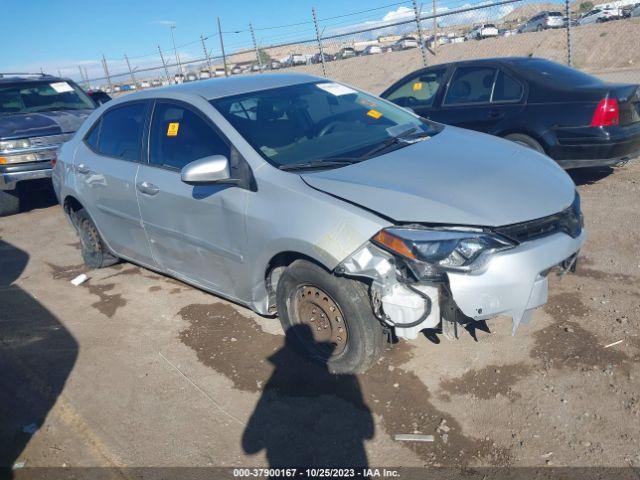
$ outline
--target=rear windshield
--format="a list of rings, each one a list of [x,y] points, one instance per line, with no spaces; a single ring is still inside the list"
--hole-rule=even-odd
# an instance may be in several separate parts
[[[557,63],[542,59],[533,59],[517,63],[518,66],[532,81],[564,87],[574,87],[600,85],[602,81],[595,77],[570,67]]]
[[[61,110],[77,110],[94,109],[95,105],[81,89],[69,82],[59,80],[45,82],[39,81],[0,85],[0,114],[25,113],[31,113]]]
[[[563,15],[561,14],[563,13],[558,12],[548,12],[548,16],[558,17]]]

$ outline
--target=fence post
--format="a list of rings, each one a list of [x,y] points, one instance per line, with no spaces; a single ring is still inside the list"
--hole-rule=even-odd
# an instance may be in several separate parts
[[[320,58],[322,67],[323,77],[327,77],[325,62],[321,37],[318,25],[317,17],[315,7],[312,7],[312,15],[315,28],[317,44],[318,44],[318,49],[320,54]]]
[[[436,5],[436,0],[433,0],[432,4],[433,26],[433,36],[434,40],[433,47],[433,53],[435,56],[436,52],[436,49],[438,44],[437,33],[437,18],[436,14],[437,10]]]
[[[158,44],[158,49],[162,63],[168,83],[169,83],[170,85],[171,81],[166,63],[165,62],[163,54],[161,49],[159,45]]]
[[[130,74],[132,81],[133,85],[137,84],[136,83],[136,82],[133,71],[132,71],[129,60],[127,55],[125,53],[124,57]]]
[[[225,52],[224,47],[223,38],[220,19],[221,18],[217,17],[217,21],[219,37],[220,41],[221,51],[223,59],[223,63],[225,72],[225,77],[228,77],[227,64]]]
[[[113,92],[113,87],[109,73],[107,62],[105,57],[103,53],[102,60],[103,68],[107,79],[110,90]]]
[[[567,43],[567,61],[569,66],[572,66],[572,39],[571,26],[570,9],[569,0],[565,0],[565,13],[567,24],[566,23]]]
[[[82,68],[79,64],[78,67],[80,73],[80,77],[84,86],[86,90],[87,87],[87,80],[84,75],[82,69]],[[60,78],[61,77],[60,72],[60,70],[58,70],[58,74]]]
[[[422,34],[421,23],[420,18],[420,14],[417,3],[417,0],[412,0],[415,18],[416,26],[417,24],[419,46],[422,55],[423,65],[425,68],[428,64],[426,50]]]
[[[262,73],[262,62],[259,49],[258,48],[254,31],[253,27],[251,22],[250,21],[249,26],[254,49],[256,54],[256,58],[260,69],[260,73]]]
[[[88,87],[91,88],[91,84],[89,80],[89,77],[86,66],[81,67],[83,68],[84,72],[84,76],[86,80]]]
[[[202,34],[200,37],[206,60],[208,70],[211,74],[211,66],[210,57],[206,47],[205,40],[204,36]]]

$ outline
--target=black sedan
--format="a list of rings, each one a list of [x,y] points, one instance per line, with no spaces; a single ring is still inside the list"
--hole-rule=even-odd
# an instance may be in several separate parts
[[[607,83],[573,68],[539,58],[501,58],[466,61],[437,65],[419,70],[408,75],[384,91],[381,96],[401,106],[410,108],[423,117],[443,123],[488,133],[520,143],[548,155],[565,168],[612,165],[620,164],[640,155],[640,89],[638,85]]]

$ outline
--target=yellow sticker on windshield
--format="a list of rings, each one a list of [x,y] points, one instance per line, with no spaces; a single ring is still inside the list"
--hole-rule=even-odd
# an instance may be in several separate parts
[[[413,85],[413,89],[414,91],[418,91],[422,89],[423,85],[422,82],[415,82]]]
[[[382,117],[382,113],[374,109],[372,109],[367,112],[367,115],[375,119],[380,119],[378,118]]]
[[[179,127],[179,123],[177,122],[172,122],[168,124],[167,132],[166,135],[170,137],[173,137],[178,135]]]

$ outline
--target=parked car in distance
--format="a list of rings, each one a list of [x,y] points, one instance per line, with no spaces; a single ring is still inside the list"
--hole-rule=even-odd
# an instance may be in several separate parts
[[[383,53],[382,47],[379,45],[367,45],[369,46],[365,47],[362,53],[364,55],[371,55]]]
[[[276,70],[282,68],[282,64],[280,61],[276,60],[271,60],[270,64],[269,65],[269,69],[274,70]]]
[[[89,90],[85,93],[93,100],[96,105],[97,106],[98,106],[111,100],[111,97],[105,92],[101,90]]]
[[[564,16],[561,12],[555,11],[544,11],[537,14],[530,19],[523,25],[519,28],[521,33],[545,30],[551,28],[561,28],[565,25]]]
[[[286,66],[295,66],[306,65],[307,61],[306,56],[299,53],[291,53],[287,58],[285,62]]]
[[[616,165],[640,155],[640,91],[637,84],[609,84],[573,68],[540,58],[502,58],[465,61],[434,66],[411,73],[385,90],[381,96],[401,106],[413,109],[418,115],[440,122],[487,133],[518,142],[552,158],[565,168]]]
[[[350,47],[342,47],[335,56],[336,60],[342,60],[344,59],[356,57],[356,52],[354,48]]]
[[[50,187],[51,167],[56,158],[56,150],[61,144],[69,139],[96,106],[80,87],[70,79],[42,74],[21,74],[1,73],[0,78],[0,216],[13,214],[19,211],[21,202],[29,192],[27,187]]]
[[[466,40],[479,40],[496,37],[498,36],[498,31],[497,27],[493,24],[482,24],[473,28],[465,37]]]
[[[125,259],[182,280],[246,306],[263,315],[278,314],[283,328],[311,357],[324,363],[333,372],[363,372],[382,355],[384,338],[416,339],[422,330],[439,328],[454,339],[460,326],[500,315],[511,316],[514,329],[547,300],[547,273],[552,269],[571,270],[584,239],[579,197],[572,179],[551,160],[520,145],[455,127],[438,125],[370,94],[313,75],[248,75],[142,91],[115,100],[96,111],[60,152],[53,176],[56,193],[79,237],[83,259],[93,269]]]
[[[201,70],[198,75],[198,78],[201,80],[207,79],[211,78],[211,72],[207,70]]]
[[[321,61],[328,62],[333,61],[333,56],[329,54],[323,52],[323,54],[317,53],[313,55],[310,59],[311,64],[318,64],[323,62]]]
[[[405,50],[419,47],[419,42],[415,37],[411,36],[404,36],[397,41],[392,47],[393,50]]]
[[[603,22],[620,18],[621,15],[619,9],[604,9],[597,8],[588,12],[581,17],[577,22],[578,25],[584,25]]]

